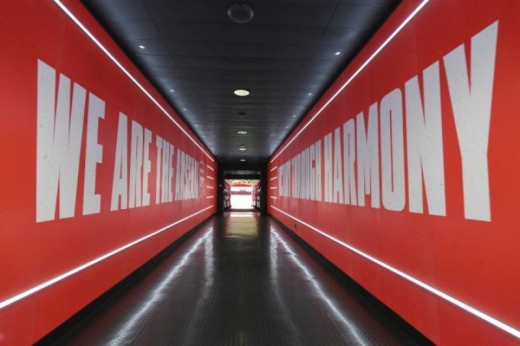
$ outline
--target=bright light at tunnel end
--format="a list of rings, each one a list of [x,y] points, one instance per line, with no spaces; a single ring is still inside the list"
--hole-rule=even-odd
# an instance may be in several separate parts
[[[374,59],[402,30],[427,4],[431,0],[423,0],[408,16],[387,38],[365,61],[347,80],[326,102],[312,117],[282,148],[277,154],[270,159],[271,163],[289,147],[300,135],[329,105]]]
[[[456,298],[398,269],[360,250],[355,247],[340,240],[311,225],[288,213],[276,207],[272,206],[271,207],[288,217],[302,224],[310,229],[352,252],[387,270],[412,283],[435,295],[440,298],[483,320],[488,323],[517,338],[520,339],[520,330],[517,329],[485,313],[472,306],[467,304]]]

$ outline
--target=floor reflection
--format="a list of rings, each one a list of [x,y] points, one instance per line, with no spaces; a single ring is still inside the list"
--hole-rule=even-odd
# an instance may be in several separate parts
[[[253,212],[231,212],[223,216],[211,218],[191,237],[181,244],[158,265],[80,323],[56,342],[65,345],[202,345],[220,346],[299,345],[391,345],[414,344],[414,340],[359,296],[357,292],[345,286],[287,234],[281,225],[272,219]]]

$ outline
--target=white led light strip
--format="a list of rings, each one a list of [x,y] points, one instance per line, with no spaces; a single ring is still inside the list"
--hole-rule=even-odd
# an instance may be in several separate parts
[[[40,291],[80,272],[92,266],[134,246],[167,230],[213,207],[212,205],[181,219],[159,229],[149,234],[116,249],[79,266],[62,274],[29,289],[12,297],[0,302],[0,310],[7,307]]]
[[[276,207],[270,206],[274,209],[294,220],[306,226],[317,233],[321,235],[377,265],[424,289],[425,290],[456,306],[477,317],[510,334],[520,339],[520,330],[516,329],[471,306],[421,281],[410,275],[405,273],[366,253],[330,235],[307,223],[299,219]]]
[[[130,72],[126,69],[122,65],[83,24],[79,20],[60,0],[53,0],[74,23],[90,38],[111,61],[146,95],[181,131],[212,161],[214,161],[211,155],[206,152],[197,142],[170,114],[137,80]]]
[[[274,157],[272,157],[270,162],[273,162],[278,156],[284,152],[287,148],[322,112],[326,108],[370,63],[390,42],[417,14],[430,0],[423,0],[418,6],[392,33],[369,57],[351,76],[329,99],[313,116],[291,139]]]

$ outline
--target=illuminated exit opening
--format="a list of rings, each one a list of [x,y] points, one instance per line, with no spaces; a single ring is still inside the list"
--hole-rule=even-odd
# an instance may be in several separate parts
[[[253,210],[260,209],[260,180],[256,179],[225,179],[224,200],[224,206],[225,210]]]

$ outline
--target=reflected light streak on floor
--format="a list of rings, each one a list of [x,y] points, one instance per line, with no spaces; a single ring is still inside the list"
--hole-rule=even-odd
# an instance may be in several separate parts
[[[210,230],[191,247],[185,255],[181,258],[180,262],[173,267],[171,271],[155,289],[150,294],[142,306],[138,307],[136,312],[133,313],[131,318],[126,322],[116,334],[114,338],[107,343],[116,346],[128,343],[127,339],[132,340],[132,335],[136,330],[136,325],[143,319],[145,315],[152,312],[155,305],[160,304],[163,300],[165,294],[165,290],[172,280],[173,281],[188,264],[192,256],[210,236],[212,232]]]
[[[313,288],[323,302],[325,302],[333,314],[342,322],[346,332],[357,345],[366,345],[368,344],[366,340],[362,335],[356,325],[350,322],[350,318],[346,318],[342,312],[338,308],[333,301],[327,294],[310,270],[300,261],[298,256],[280,236],[275,228],[271,226],[271,233],[276,242],[279,242],[287,253],[289,253],[289,257],[293,262],[303,273],[306,279],[310,280]]]

